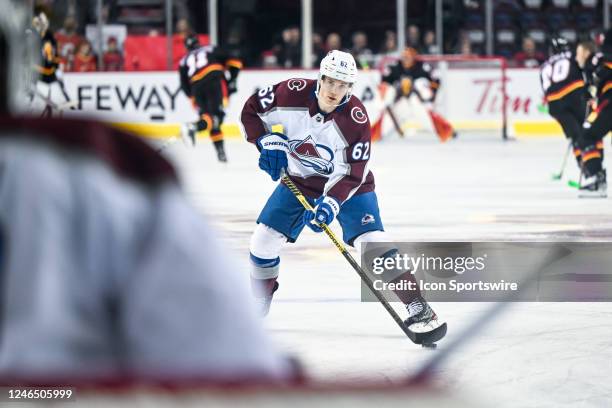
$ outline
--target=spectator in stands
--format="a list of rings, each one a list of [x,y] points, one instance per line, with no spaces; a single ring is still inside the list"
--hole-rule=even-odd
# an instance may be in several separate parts
[[[176,24],[175,33],[181,36],[181,41],[185,41],[183,40],[191,33],[191,29],[188,20],[184,18],[182,18],[178,20]]]
[[[535,41],[529,37],[524,37],[522,44],[522,50],[518,52],[514,55],[514,60],[518,67],[526,67],[531,68],[538,67],[544,62],[546,58],[544,54],[537,50]]]
[[[104,71],[119,71],[123,70],[123,56],[121,51],[118,46],[118,43],[116,37],[109,37],[107,44],[107,49],[104,54],[103,57]]]
[[[469,56],[467,57],[475,56],[475,55],[472,49],[472,44],[468,36],[463,35],[459,41],[459,54],[463,56]]]
[[[387,30],[385,33],[385,37],[379,53],[382,56],[397,55],[397,37],[395,32],[391,30]]]
[[[278,60],[276,54],[273,50],[266,50],[262,52],[261,57],[261,66],[264,68],[277,68],[279,67]]]
[[[237,59],[244,62],[250,59],[248,43],[244,38],[245,37],[243,27],[245,24],[244,22],[239,25],[234,25],[229,31],[225,47],[231,58]]]
[[[423,42],[423,53],[433,55],[441,54],[441,51],[437,44],[436,39],[435,32],[432,30],[427,30],[424,35]]]
[[[385,33],[385,37],[383,43],[377,56],[375,62],[377,68],[382,69],[391,62],[395,62],[395,58],[396,58],[398,54],[397,45],[397,37],[395,32],[391,30],[387,30]]]
[[[327,53],[325,46],[323,42],[323,38],[321,34],[316,31],[313,35],[313,66],[319,66],[321,61]]]
[[[299,28],[296,25],[283,30],[282,35],[282,44],[277,47],[276,55],[280,66],[287,68],[301,67],[302,63],[301,55],[300,32]]]
[[[83,40],[80,44],[77,52],[74,59],[74,72],[92,72],[97,70],[97,60],[95,55],[92,50],[91,44],[87,40]]]
[[[74,16],[69,16],[65,18],[62,28],[55,34],[58,47],[58,53],[64,66],[64,71],[71,71],[73,67],[74,57],[76,49],[83,39],[77,32],[78,24],[77,26],[77,21]]]
[[[330,51],[335,49],[340,50],[342,50],[342,43],[340,35],[338,33],[332,32],[327,35],[325,45],[326,51]]]
[[[367,46],[367,35],[362,31],[356,31],[352,36],[352,47],[350,51],[360,68],[368,68],[373,65],[374,56],[371,50]]]
[[[422,47],[420,35],[420,30],[418,26],[412,24],[407,27],[406,46],[407,47],[413,48],[419,52],[421,52]]]

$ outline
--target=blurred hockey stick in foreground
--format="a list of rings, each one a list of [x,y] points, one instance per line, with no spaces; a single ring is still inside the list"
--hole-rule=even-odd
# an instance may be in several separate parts
[[[469,324],[448,343],[441,352],[437,353],[430,359],[425,362],[410,379],[408,383],[427,383],[440,365],[452,355],[458,349],[463,346],[481,332],[495,318],[502,314],[509,305],[518,298],[519,291],[508,291],[502,300],[495,303]],[[571,249],[566,248],[562,245],[558,245],[551,248],[542,261],[537,264],[518,284],[520,291],[524,291],[536,283],[539,287],[541,275],[539,274],[546,268],[572,253]]]
[[[438,338],[434,339],[420,338],[419,334],[413,332],[409,330],[395,310],[391,306],[387,300],[379,291],[374,288],[373,284],[366,273],[351,255],[327,224],[319,223],[319,225],[348,262],[358,274],[362,281],[375,296],[395,322],[410,339],[416,344],[421,344],[424,346],[430,346],[434,343],[440,339]],[[313,208],[299,189],[288,176],[284,169],[281,173],[281,179],[302,205],[308,211],[313,211]],[[436,335],[442,333],[442,338],[446,332],[446,323],[444,323],[439,331],[436,331]]]

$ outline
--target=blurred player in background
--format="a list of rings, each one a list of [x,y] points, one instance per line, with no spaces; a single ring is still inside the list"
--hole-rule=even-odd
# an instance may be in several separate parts
[[[286,378],[292,371],[288,362],[269,342],[254,311],[248,285],[217,238],[217,234],[184,197],[172,166],[140,139],[96,122],[13,116],[24,71],[32,62],[21,61],[24,51],[23,31],[27,10],[6,0],[0,0],[0,203],[0,300],[2,315],[0,322],[0,376],[3,384],[106,379],[139,378],[175,381],[200,378],[215,381],[258,379],[268,381]]]
[[[587,90],[583,76],[577,57],[571,50],[569,43],[564,38],[559,37],[551,39],[550,50],[550,56],[540,68],[540,81],[549,113],[561,126],[566,137],[571,141],[578,167],[581,167],[581,151],[579,144],[582,132],[582,125],[587,115]]]
[[[585,71],[588,76],[588,83],[593,85],[596,101],[593,107],[593,113],[585,123],[580,144],[582,152],[583,178],[581,182],[579,197],[607,197],[607,188],[606,171],[603,167],[603,144],[602,140],[612,129],[612,30],[608,30],[604,35],[601,51],[589,56],[587,65],[589,69]]]
[[[357,67],[354,59],[349,53],[333,50],[322,59],[318,80],[290,79],[262,89],[247,100],[242,111],[241,120],[248,141],[256,145],[260,153],[259,167],[277,181],[284,170],[313,206],[314,211],[305,211],[302,205],[283,183],[278,185],[258,217],[256,228],[251,238],[250,251],[252,282],[262,314],[267,315],[274,293],[279,287],[278,281],[281,248],[287,242],[295,242],[306,225],[315,232],[324,231],[317,223],[330,224],[337,218],[342,228],[344,242],[357,248],[364,242],[391,242],[384,230],[375,191],[374,177],[368,166],[371,153],[371,132],[366,110],[359,99],[351,94],[357,78]],[[442,323],[418,290],[395,292],[409,312],[405,322],[409,329],[435,336]],[[383,279],[390,281],[414,281],[414,276],[405,271],[390,271]],[[281,125],[285,133],[272,132],[273,125]],[[393,250],[381,256],[393,256],[398,250]]]
[[[214,144],[219,162],[227,162],[227,157],[224,148],[223,134],[221,128],[225,114],[225,107],[228,97],[236,91],[236,85],[237,77],[242,66],[242,61],[230,57],[226,51],[219,47],[213,46],[201,46],[196,35],[190,35],[185,38],[185,46],[188,52],[179,62],[179,71],[181,88],[186,95],[191,98],[194,105],[199,111],[200,119],[196,122],[183,125],[181,135],[186,142],[195,145],[198,131],[210,130],[210,137]]]
[[[431,71],[431,67],[427,64],[417,60],[418,54],[414,48],[406,48],[402,53],[401,58],[396,64],[386,67],[383,73],[383,82],[390,84],[396,91],[396,102],[401,98],[407,98],[411,104],[412,108],[418,117],[427,124],[427,128],[431,127],[435,132],[441,141],[445,141],[454,136],[455,133],[450,123],[439,114],[433,111],[433,105],[440,82],[438,79],[432,77]]]
[[[50,116],[52,108],[57,108],[61,103],[65,105],[70,103],[70,99],[65,89],[61,75],[60,64],[60,57],[58,53],[57,44],[56,40],[52,31],[49,27],[49,22],[45,13],[41,12],[32,19],[32,27],[35,32],[39,34],[41,49],[40,62],[34,66],[38,77],[32,98],[37,97],[42,98],[46,105],[43,114]]]

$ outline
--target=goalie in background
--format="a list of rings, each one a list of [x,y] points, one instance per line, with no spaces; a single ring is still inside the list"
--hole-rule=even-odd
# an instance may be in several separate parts
[[[383,83],[390,84],[395,93],[388,98],[392,100],[387,109],[398,131],[402,136],[401,125],[395,117],[392,105],[396,105],[401,98],[406,98],[413,113],[425,127],[434,131],[443,143],[457,134],[449,122],[433,110],[433,105],[437,91],[440,85],[440,81],[432,76],[431,69],[429,65],[417,60],[418,54],[414,48],[406,48],[403,52],[401,58],[396,64],[386,67],[383,73]]]
[[[181,89],[192,101],[193,106],[199,111],[199,118],[197,122],[183,125],[181,129],[181,136],[186,143],[195,146],[198,132],[209,130],[211,139],[217,152],[217,157],[220,162],[227,162],[221,125],[225,116],[225,107],[228,102],[228,97],[237,90],[236,83],[239,72],[242,68],[242,62],[236,58],[232,58],[226,50],[217,46],[201,46],[197,37],[193,34],[186,37],[184,43],[188,53],[180,60],[179,70]]]

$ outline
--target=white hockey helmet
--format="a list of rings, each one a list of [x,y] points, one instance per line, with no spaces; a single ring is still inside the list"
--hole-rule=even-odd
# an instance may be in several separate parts
[[[36,32],[37,32],[42,35],[43,34],[48,30],[49,26],[49,21],[45,13],[41,11],[38,15],[33,17],[32,22],[32,26]]]
[[[322,77],[324,76],[349,83],[351,86],[344,99],[339,105],[346,103],[350,99],[352,92],[352,86],[356,81],[358,72],[356,63],[352,55],[349,53],[337,50],[332,50],[321,60],[319,75],[317,83],[316,94],[318,98]]]

